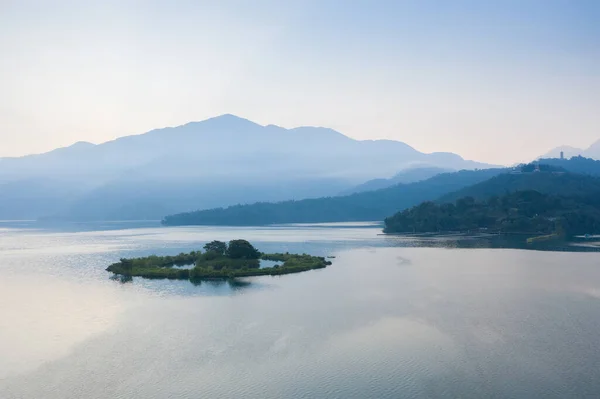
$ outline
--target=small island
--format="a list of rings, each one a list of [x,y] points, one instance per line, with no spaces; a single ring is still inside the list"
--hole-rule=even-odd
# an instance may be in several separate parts
[[[173,256],[160,256],[152,255],[147,257],[127,259],[123,258],[118,262],[109,266],[106,270],[117,275],[132,277],[182,279],[196,280],[201,279],[227,279],[240,277],[263,276],[267,275],[274,276],[295,273],[324,268],[332,264],[323,257],[312,256],[305,254],[276,253],[268,254],[262,253],[246,240],[239,239],[228,242],[214,241],[207,243],[204,247],[204,251],[194,251]],[[261,261],[282,262],[269,267],[261,267]]]

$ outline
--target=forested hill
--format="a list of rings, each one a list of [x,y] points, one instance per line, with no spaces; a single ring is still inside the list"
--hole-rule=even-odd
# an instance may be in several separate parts
[[[436,204],[428,201],[414,207],[395,214],[385,219],[385,233],[413,233],[485,230],[489,232],[509,232],[568,236],[600,233],[600,198],[594,190],[584,195],[572,196],[545,194],[531,190],[525,190],[488,198],[487,200],[476,200],[472,197],[464,197],[453,203]],[[576,191],[581,194],[582,190]]]
[[[504,173],[487,180],[442,196],[437,202],[442,203],[453,202],[464,197],[472,197],[478,200],[483,200],[493,196],[499,196],[511,192],[527,190],[534,190],[546,194],[551,194],[567,196],[579,196],[588,195],[591,193],[600,193],[600,177],[566,172],[546,171],[540,172],[516,173]]]
[[[427,180],[408,184],[401,184],[380,190],[365,192],[344,196],[269,203],[264,202],[176,214],[165,217],[162,224],[173,226],[178,225],[259,225],[289,223],[307,223],[380,220],[398,211],[425,201],[435,199],[447,193],[481,182],[506,171],[505,169],[486,169],[471,171],[464,170],[457,172],[440,174]]]
[[[553,167],[561,168],[573,173],[576,173],[592,175],[600,175],[600,161],[580,156],[576,156],[569,159],[552,158],[542,159],[538,161],[540,165],[547,165]]]

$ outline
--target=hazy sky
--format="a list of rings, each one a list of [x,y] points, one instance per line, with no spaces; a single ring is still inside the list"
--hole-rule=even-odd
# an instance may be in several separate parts
[[[291,1],[125,1],[0,1],[0,157],[40,152],[79,141],[102,142],[121,136],[231,113],[262,123],[291,127],[302,125],[328,126],[357,139],[389,138],[403,141],[422,151],[452,151],[471,159],[503,164],[530,159],[561,143],[585,147],[600,138],[600,1],[554,0],[403,1],[321,0]]]

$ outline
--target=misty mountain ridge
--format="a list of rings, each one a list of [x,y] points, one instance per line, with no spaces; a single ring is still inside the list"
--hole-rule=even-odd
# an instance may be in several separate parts
[[[68,175],[79,175],[92,172],[97,175],[110,175],[115,172],[150,166],[152,162],[171,161],[181,162],[188,157],[188,163],[201,165],[227,159],[244,160],[263,160],[267,154],[287,166],[310,172],[315,167],[306,167],[311,159],[319,159],[320,163],[329,163],[326,168],[322,164],[318,171],[323,174],[323,169],[334,167],[332,174],[346,176],[352,180],[359,180],[394,174],[408,165],[417,162],[448,167],[470,169],[490,166],[485,164],[466,160],[456,154],[443,152],[421,153],[403,142],[388,140],[354,140],[332,129],[320,127],[300,127],[288,129],[273,125],[263,126],[242,118],[227,114],[200,122],[192,122],[179,126],[152,130],[143,134],[127,136],[97,145],[81,142],[45,153],[15,158],[0,158],[3,167],[0,171],[0,182],[29,175],[61,173]],[[353,162],[362,156],[376,163],[370,170],[367,164],[359,168],[343,163],[351,158]],[[386,155],[406,158],[402,159],[386,159]],[[325,154],[327,159],[320,159]]]
[[[463,170],[457,172],[437,174],[429,179],[407,184],[400,183],[386,188],[340,196],[305,199],[296,201],[269,202],[259,202],[251,204],[243,204],[176,214],[166,216],[162,223],[166,225],[238,225],[242,226],[293,223],[313,223],[381,220],[397,211],[417,204],[423,201],[436,199],[443,195],[483,181],[502,173],[506,173],[509,169],[493,168],[495,169]]]
[[[464,197],[472,197],[479,200],[485,200],[493,196],[500,196],[514,191],[535,190],[543,194],[564,195],[588,195],[592,193],[600,193],[600,161],[579,157],[568,159],[545,159],[540,162],[524,164],[514,168],[496,168],[436,174],[432,177],[411,183],[399,183],[389,187],[339,196],[272,203],[262,202],[181,213],[167,216],[162,223],[166,225],[259,225],[287,223],[308,223],[331,222],[366,221],[379,220],[425,201],[435,201],[439,203],[453,202]],[[415,171],[408,170],[408,176]]]
[[[389,140],[354,140],[332,129],[320,127],[302,127],[287,129],[273,125],[264,126],[229,114],[198,122],[192,122],[179,126],[152,130],[146,133],[122,137],[102,144],[82,142],[45,153],[15,158],[0,158],[0,191],[10,191],[0,195],[0,218],[37,218],[57,214],[67,219],[86,220],[127,219],[160,219],[167,214],[197,209],[260,201],[276,201],[333,195],[365,181],[384,176],[391,176],[414,165],[452,169],[486,168],[490,165],[467,160],[453,153],[423,153],[402,142]],[[21,182],[42,181],[48,186],[57,186],[45,207],[25,207],[17,202],[36,204],[45,201],[45,194],[32,185]]]
[[[393,186],[401,183],[405,184],[417,182],[428,179],[439,174],[456,171],[452,169],[436,167],[417,167],[419,166],[400,171],[388,179],[382,178],[370,180],[366,182],[341,192],[340,195],[346,195],[368,191],[373,191]]]

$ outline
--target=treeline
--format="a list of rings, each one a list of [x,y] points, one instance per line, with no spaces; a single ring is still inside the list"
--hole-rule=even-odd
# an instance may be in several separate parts
[[[163,256],[151,255],[147,257],[137,258],[121,258],[119,264],[126,269],[141,268],[167,268],[175,266],[182,266],[194,264],[203,253],[200,251],[193,251],[189,253],[181,253],[175,256]]]
[[[534,190],[541,193],[568,196],[583,197],[594,194],[600,194],[600,177],[554,170],[546,172],[504,173],[487,180],[445,195],[438,199],[436,202],[441,203],[453,202],[464,197],[472,197],[479,200],[483,200],[493,196],[500,196],[511,192],[529,190]]]
[[[551,158],[540,159],[538,162],[542,165],[548,165],[554,167],[561,168],[570,172],[597,176],[600,175],[600,161],[580,156],[576,156],[569,159]]]
[[[500,196],[493,196],[485,200],[477,200],[472,197],[464,197],[453,203],[442,203],[424,202],[419,205],[403,211],[385,219],[385,233],[394,233],[459,232],[485,230],[492,232],[513,232],[517,233],[574,235],[600,233],[600,196],[593,194],[571,197],[541,193],[533,190],[514,192]]]
[[[407,184],[400,184],[384,189],[343,196],[274,203],[257,203],[183,213],[168,216],[163,219],[162,223],[169,226],[184,225],[258,225],[292,223],[307,223],[380,220],[398,210],[415,205],[425,200],[433,200],[445,194],[488,179],[505,171],[504,169],[486,169],[471,171],[464,170],[458,172],[441,174],[424,181]]]

